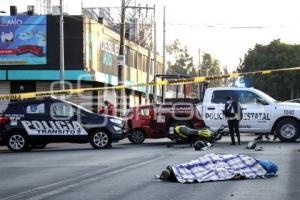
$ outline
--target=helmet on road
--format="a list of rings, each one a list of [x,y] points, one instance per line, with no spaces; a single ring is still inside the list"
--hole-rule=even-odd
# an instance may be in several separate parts
[[[204,142],[199,140],[195,142],[194,145],[195,150],[200,150],[206,146]]]
[[[255,149],[256,147],[256,142],[249,142],[247,145],[247,149]]]

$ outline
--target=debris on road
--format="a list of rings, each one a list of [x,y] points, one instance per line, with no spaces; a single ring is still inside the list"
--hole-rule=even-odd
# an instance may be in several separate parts
[[[254,149],[256,151],[263,151],[264,150],[264,146],[258,146],[257,143],[252,141],[253,142],[248,142],[246,149]]]
[[[257,146],[255,149],[255,151],[263,151],[264,150],[264,146]]]
[[[253,142],[248,142],[246,149],[255,149],[257,144],[258,143],[251,141]]]

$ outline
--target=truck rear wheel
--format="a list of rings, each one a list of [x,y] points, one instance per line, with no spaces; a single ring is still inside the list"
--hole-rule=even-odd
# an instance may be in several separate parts
[[[139,129],[135,129],[131,131],[130,132],[128,136],[129,141],[133,143],[134,144],[141,144],[143,143],[145,139],[145,135],[143,131]]]
[[[285,142],[292,142],[296,141],[299,136],[299,125],[297,121],[292,119],[282,119],[276,126],[276,134],[280,140],[280,141]]]

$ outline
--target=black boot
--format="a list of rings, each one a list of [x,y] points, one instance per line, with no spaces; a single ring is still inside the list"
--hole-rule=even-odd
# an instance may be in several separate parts
[[[235,140],[234,135],[231,134],[230,137],[231,135],[231,145],[235,145]]]
[[[270,136],[269,138],[268,134],[266,134],[265,137],[267,140],[270,140]]]
[[[262,135],[259,135],[258,137],[253,140],[262,140],[263,139]]]
[[[274,130],[273,137],[274,142],[277,138],[276,132]]]

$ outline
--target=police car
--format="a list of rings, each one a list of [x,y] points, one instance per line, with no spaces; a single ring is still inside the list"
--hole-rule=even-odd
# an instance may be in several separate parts
[[[10,151],[17,152],[29,150],[36,147],[41,148],[45,147],[48,143],[62,142],[81,143],[89,143],[96,149],[101,149],[109,147],[112,142],[116,142],[124,138],[126,131],[125,121],[121,118],[97,114],[90,111],[78,105],[65,101],[60,100],[53,98],[44,98],[46,99],[28,100],[23,100],[11,102],[2,114],[0,118],[0,139],[5,142]]]
[[[275,132],[279,139],[283,142],[292,142],[297,140],[300,135],[300,103],[284,102],[279,102],[263,92],[253,88],[242,88],[220,87],[215,88],[208,88],[205,92],[203,102],[197,105],[197,108],[204,120],[206,125],[216,131],[220,126],[227,124],[226,118],[224,117],[223,113],[225,102],[225,97],[230,96],[240,103],[243,111],[243,117],[240,123],[240,131],[247,133],[271,133]]]

